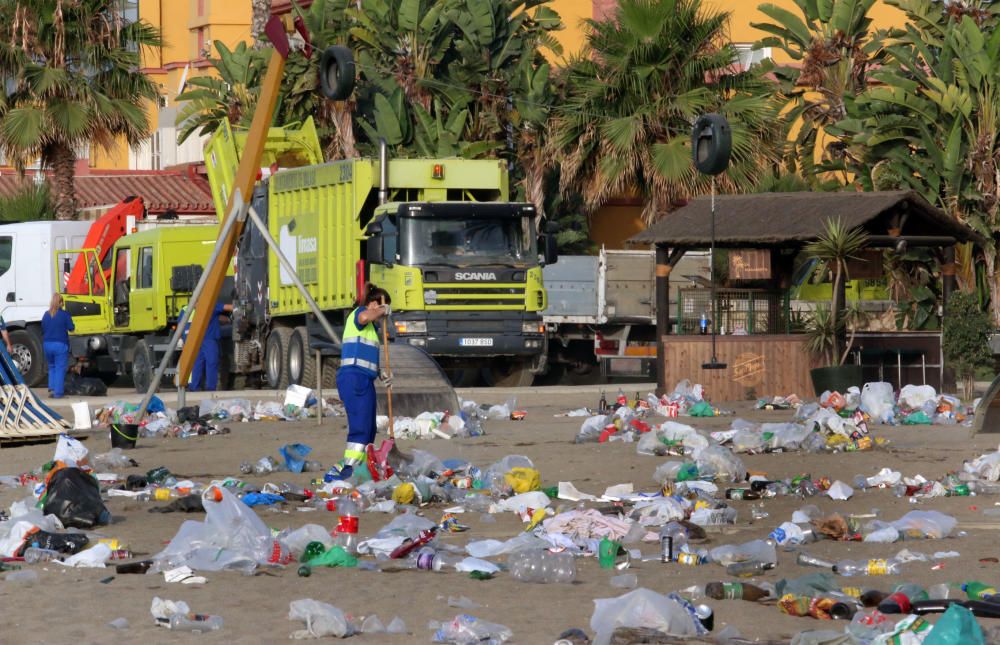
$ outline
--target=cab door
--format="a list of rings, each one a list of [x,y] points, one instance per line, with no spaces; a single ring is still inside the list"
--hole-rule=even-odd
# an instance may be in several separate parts
[[[131,320],[131,298],[133,265],[132,260],[132,248],[124,246],[115,249],[111,292],[113,311],[113,328],[128,328]]]
[[[74,335],[86,335],[107,333],[112,323],[112,312],[111,299],[100,264],[97,249],[68,249],[56,251],[56,275],[62,275],[66,266],[74,266],[80,262],[85,269],[85,278],[82,288],[74,288],[74,293],[69,293],[64,281],[60,280],[61,289],[65,303],[65,309],[73,318],[75,328]]]
[[[135,263],[132,275],[134,276],[130,292],[129,325],[133,330],[148,331],[156,329],[162,326],[154,309],[154,277],[153,246],[141,246],[136,248],[132,258]]]

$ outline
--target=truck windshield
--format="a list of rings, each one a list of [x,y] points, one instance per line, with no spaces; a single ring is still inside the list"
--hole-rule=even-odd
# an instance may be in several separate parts
[[[402,217],[401,244],[401,262],[406,265],[447,265],[464,267],[489,265],[532,266],[537,263],[537,248],[534,222],[532,217],[503,217],[489,218],[481,217],[466,219],[450,218]]]

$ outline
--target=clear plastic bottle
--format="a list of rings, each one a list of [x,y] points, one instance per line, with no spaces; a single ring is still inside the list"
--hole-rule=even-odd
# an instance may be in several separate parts
[[[759,575],[775,567],[775,564],[753,560],[751,561],[736,562],[728,565],[726,569],[728,575],[736,577],[749,577]]]
[[[544,550],[529,550],[515,553],[510,555],[507,562],[510,573],[516,579],[523,582],[548,583],[570,583],[574,581],[576,576],[575,558],[569,553],[554,553]]]
[[[847,576],[866,575],[864,576],[898,575],[900,571],[900,562],[894,558],[888,559],[873,559],[865,561],[856,561],[846,560],[838,562],[833,568],[833,572],[840,575]]]
[[[58,551],[36,547],[30,547],[24,551],[23,555],[25,563],[32,564],[56,560],[61,560],[63,556]]]
[[[464,556],[450,553],[441,552],[434,554],[431,567],[434,571],[441,571],[448,568],[452,569],[456,568],[458,564],[464,560]]]
[[[358,538],[358,528],[359,522],[358,517],[360,510],[356,502],[349,496],[344,496],[337,499],[336,506],[338,514],[338,525],[335,530],[336,543],[352,555],[357,554]]]
[[[662,527],[659,535],[661,548],[661,560],[665,562],[673,560],[683,547],[688,544],[688,533],[686,528],[677,522],[671,521]]]
[[[197,614],[188,614],[178,613],[171,616],[169,620],[169,629],[179,631],[197,632],[196,633],[221,630],[223,626],[223,620],[221,616]]]

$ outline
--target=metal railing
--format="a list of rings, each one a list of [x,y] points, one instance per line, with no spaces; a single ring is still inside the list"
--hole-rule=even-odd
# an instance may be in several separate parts
[[[787,334],[793,331],[788,290],[740,289],[717,289],[715,307],[711,302],[711,290],[702,288],[679,288],[677,292],[676,333],[682,335],[699,334],[702,315],[706,317],[709,325],[715,324],[715,331],[721,334]]]

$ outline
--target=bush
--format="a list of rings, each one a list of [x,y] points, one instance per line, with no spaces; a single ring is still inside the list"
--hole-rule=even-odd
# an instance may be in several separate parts
[[[988,334],[994,329],[989,314],[981,309],[974,294],[957,293],[952,295],[947,305],[943,333],[943,348],[946,364],[954,370],[957,378],[963,382],[965,399],[972,399],[976,370],[991,367],[993,359],[988,344]]]

